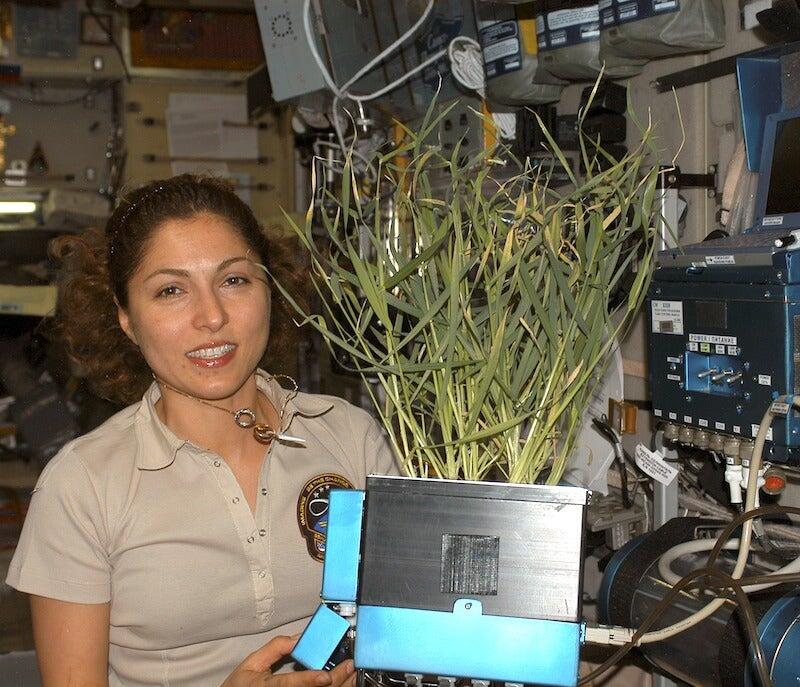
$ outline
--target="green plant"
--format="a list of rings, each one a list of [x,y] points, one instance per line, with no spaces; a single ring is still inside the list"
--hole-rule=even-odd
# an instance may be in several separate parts
[[[460,164],[458,148],[450,154],[428,142],[447,109],[435,115],[432,105],[418,133],[406,129],[404,141],[377,159],[378,181],[369,199],[359,187],[350,164],[346,164],[339,193],[326,195],[333,212],[308,212],[303,228],[289,221],[311,257],[312,282],[323,303],[324,315],[305,314],[303,321],[318,329],[331,347],[347,352],[356,371],[379,382],[380,394],[367,384],[401,465],[409,475],[476,480],[491,478],[518,482],[558,482],[575,442],[583,410],[613,345],[645,298],[655,245],[654,206],[658,169],[645,165],[652,146],[652,127],[641,127],[640,143],[620,161],[614,161],[594,142],[582,137],[583,179],[570,173],[572,185],[562,192],[551,187],[549,173],[515,162],[508,149],[492,149]],[[609,299],[635,265],[637,272],[629,291],[614,304]],[[315,242],[310,229],[315,218],[324,226],[324,248]],[[545,131],[554,160],[570,170],[563,153]],[[445,182],[434,190],[434,179]]]

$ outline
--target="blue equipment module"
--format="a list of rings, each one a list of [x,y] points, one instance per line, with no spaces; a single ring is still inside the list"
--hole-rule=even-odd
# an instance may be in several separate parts
[[[582,549],[588,491],[576,488],[370,477],[365,491],[332,490],[329,497],[329,520],[323,576],[322,603],[291,655],[302,664],[315,670],[328,666],[341,641],[355,637],[354,663],[361,670],[570,687],[577,684],[580,647],[584,631],[580,610],[583,562]]]
[[[785,393],[800,393],[800,251],[800,233],[781,230],[720,239],[661,252],[648,296],[649,364],[653,413],[663,421],[742,439],[753,440],[765,409],[774,398]],[[774,418],[767,458],[770,462],[798,462],[800,458],[800,417],[794,410],[785,418]]]
[[[649,373],[654,415],[665,422],[724,437],[753,440],[765,409],[777,396],[800,391],[800,178],[800,109],[769,114],[765,121],[754,226],[750,233],[666,250],[658,254],[655,275],[648,294]],[[786,418],[776,418],[770,431],[767,461],[782,463],[800,463],[800,415],[793,409]]]

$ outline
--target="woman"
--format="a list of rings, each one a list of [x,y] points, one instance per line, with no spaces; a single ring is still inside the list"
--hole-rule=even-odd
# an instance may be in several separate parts
[[[282,310],[260,264],[275,272],[276,255],[248,207],[220,180],[184,175],[150,184],[130,194],[110,217],[102,242],[74,241],[71,259],[78,267],[63,285],[59,318],[71,355],[104,397],[139,400],[92,432],[65,446],[42,472],[6,582],[31,596],[34,637],[45,687],[111,685],[180,687],[214,685],[349,685],[354,679],[351,661],[326,674],[312,671],[273,676],[268,670],[294,646],[287,634],[297,633],[318,604],[324,543],[326,494],[331,487],[362,487],[367,474],[395,471],[390,448],[369,415],[339,399],[287,391],[258,367],[270,337],[270,313]]]

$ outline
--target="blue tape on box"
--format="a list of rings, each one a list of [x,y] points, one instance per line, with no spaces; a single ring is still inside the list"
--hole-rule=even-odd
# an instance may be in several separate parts
[[[348,621],[334,612],[323,603],[314,614],[291,654],[294,659],[309,669],[316,670],[323,670],[351,625]]]

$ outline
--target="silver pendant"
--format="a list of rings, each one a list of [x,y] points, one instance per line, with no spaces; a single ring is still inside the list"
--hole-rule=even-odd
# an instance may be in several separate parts
[[[247,429],[253,427],[256,422],[256,417],[254,412],[250,409],[245,407],[238,410],[234,413],[234,420],[239,427]]]

